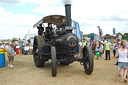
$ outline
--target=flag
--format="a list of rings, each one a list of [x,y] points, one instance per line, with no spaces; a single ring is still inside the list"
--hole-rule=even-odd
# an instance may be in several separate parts
[[[99,35],[101,38],[102,34],[102,29],[100,29],[100,26],[97,26],[99,31]]]
[[[116,35],[115,28],[113,28],[113,35]]]
[[[80,40],[82,41],[82,35],[81,37],[80,27],[78,22],[73,21],[73,26],[75,27],[74,32],[74,33],[79,39]]]
[[[91,33],[91,39],[93,42],[94,38],[94,33]]]

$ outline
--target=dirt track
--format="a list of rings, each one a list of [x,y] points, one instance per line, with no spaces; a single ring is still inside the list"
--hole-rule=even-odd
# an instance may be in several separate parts
[[[50,61],[45,64],[45,67],[41,68],[38,68],[34,66],[33,59],[32,55],[19,55],[15,56],[14,66],[16,67],[12,68],[7,67],[7,57],[6,60],[6,67],[2,68],[0,68],[0,85],[128,85],[128,83],[121,83],[120,80],[119,71],[117,70],[117,66],[114,65],[116,61],[116,58],[113,58],[113,56],[111,56],[111,60],[109,61],[104,60],[104,56],[103,59],[94,59],[94,70],[92,74],[90,75],[85,74],[84,71],[83,66],[78,63],[80,62],[75,62],[67,66],[65,66],[58,64],[57,71],[57,75],[56,77],[52,77],[51,74],[51,70]]]

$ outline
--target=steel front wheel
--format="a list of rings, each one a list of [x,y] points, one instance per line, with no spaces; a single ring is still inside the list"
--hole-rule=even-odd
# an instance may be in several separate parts
[[[56,52],[55,46],[52,46],[51,49],[51,62],[52,72],[52,76],[55,77],[57,72],[57,65]]]
[[[33,55],[34,63],[36,67],[43,67],[45,63],[45,59],[41,58],[41,54],[40,49],[41,45],[45,44],[44,38],[41,36],[36,36],[34,37],[33,48]]]
[[[93,58],[92,51],[90,47],[91,46],[85,46],[83,49],[83,63],[84,69],[87,74],[91,74],[93,71],[93,65],[94,63]]]

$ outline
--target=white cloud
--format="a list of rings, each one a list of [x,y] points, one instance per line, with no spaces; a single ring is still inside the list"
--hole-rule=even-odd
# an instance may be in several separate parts
[[[65,12],[64,7],[60,6],[56,7],[52,6],[47,6],[43,7],[45,6],[41,6],[39,7],[38,7],[32,10],[32,12],[41,13],[45,15],[55,15],[53,14],[65,15]]]
[[[22,2],[22,0],[0,0],[1,3],[5,3],[12,4],[21,4]]]
[[[116,28],[116,32],[121,32],[123,33],[128,32],[127,28],[128,26],[128,25],[125,24],[128,22],[128,21],[125,20],[128,20],[128,15],[127,17],[128,13],[127,9],[128,7],[127,3],[128,1],[126,0],[97,0],[81,0],[77,1],[79,0],[75,1],[74,0],[72,11],[72,18],[79,22],[79,23],[83,25],[84,22],[85,24],[85,26],[81,26],[81,30],[85,33],[90,33],[95,32],[93,33],[98,33],[98,31],[97,26],[99,25],[103,31],[105,35],[106,34],[112,34],[112,28]],[[112,20],[107,21],[106,22],[105,18],[108,19],[112,18],[110,19]],[[104,19],[100,20],[101,16]],[[115,16],[115,18],[113,18],[111,17]],[[124,22],[123,20],[124,18]]]
[[[22,2],[27,3],[31,3],[38,4],[40,6],[47,6],[50,5],[48,6],[53,5],[58,5],[62,4],[62,0],[22,0]]]
[[[89,33],[91,31],[93,32],[93,30],[89,30],[89,29],[93,28],[95,33],[97,30],[98,32],[97,27],[97,25],[100,25],[104,31],[104,33],[107,33],[106,28],[107,29],[111,29],[109,30],[111,31],[107,32],[112,34],[112,28],[117,28],[117,30],[120,29],[122,29],[127,26],[123,26],[125,25],[121,23],[126,23],[124,20],[124,22],[119,20],[119,17],[122,21],[124,19],[128,19],[128,14],[127,7],[128,9],[127,0],[117,0],[119,1],[115,0],[72,0],[72,19],[77,21],[78,22],[83,25],[85,22],[85,25],[90,25],[88,26],[82,26],[80,25],[82,31],[85,31],[82,29],[87,29],[85,33]],[[36,12],[46,14],[44,15],[56,14],[54,13],[61,14],[65,15],[65,11],[64,7],[61,3],[54,0],[54,3],[53,2],[47,3],[50,1],[46,1],[46,5],[44,2],[43,4],[39,2],[36,2],[40,5],[38,7],[32,10],[32,12]],[[58,6],[52,6],[56,3],[55,2],[57,2],[56,5]],[[111,17],[115,16],[115,18],[113,18]],[[83,28],[85,27],[90,27],[88,28]],[[58,4],[61,4],[61,6],[59,5]],[[102,19],[102,20],[99,19],[103,18]],[[108,21],[105,20],[107,19]],[[34,1],[36,0],[32,0]],[[117,16],[117,20],[116,18]],[[113,22],[114,21],[116,22]]]
[[[97,26],[100,26],[103,31],[104,34],[112,34],[112,29],[115,28],[116,28],[116,32],[121,32],[123,33],[128,32],[127,28],[128,26],[128,12],[127,8],[128,8],[127,2],[128,2],[127,0],[72,0],[72,19],[78,22],[79,22],[81,30],[85,33],[97,33],[98,35],[98,30]],[[13,3],[18,3],[23,5],[23,3],[33,3],[39,5],[32,10],[30,11],[34,13],[34,14],[14,14],[10,11],[11,12],[6,12],[0,5],[0,30],[2,30],[2,36],[0,36],[0,39],[3,35],[4,36],[4,38],[12,38],[11,35],[14,36],[17,35],[17,37],[23,38],[23,37],[28,31],[29,28],[30,30],[30,32],[36,33],[37,31],[35,28],[33,31],[32,27],[34,23],[35,24],[38,21],[43,17],[47,15],[57,14],[64,15],[65,15],[65,11],[64,4],[61,2],[64,0],[0,0],[0,2],[8,3],[12,4]],[[4,35],[8,33],[11,36],[5,36]],[[35,14],[39,13],[43,15],[41,16]],[[16,33],[15,31],[16,29]]]
[[[6,13],[4,9],[0,6],[0,16],[6,16]]]
[[[11,39],[13,37],[21,38],[21,40],[24,36],[24,35],[28,33],[28,30],[30,30],[30,33],[37,33],[37,29],[35,29],[37,28],[33,29],[33,26],[41,17],[31,14],[14,14],[11,12],[5,12],[5,11],[1,6],[0,9],[0,13],[4,13],[2,14],[0,14],[0,35],[1,33],[0,39]]]

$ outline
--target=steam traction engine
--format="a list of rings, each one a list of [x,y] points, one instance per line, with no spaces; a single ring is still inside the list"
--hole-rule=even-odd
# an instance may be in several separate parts
[[[79,41],[77,37],[77,36],[72,33],[73,27],[71,27],[71,4],[66,4],[65,7],[66,13],[66,17],[61,15],[53,15],[47,16],[42,19],[33,26],[38,28],[38,36],[36,36],[34,37],[33,50],[33,54],[34,62],[36,67],[43,67],[46,61],[48,61],[50,58],[51,60],[52,76],[55,77],[57,72],[57,64],[58,62],[63,65],[68,65],[73,62],[76,61],[81,62],[79,63],[83,64],[85,72],[88,74],[91,74],[93,70],[93,59],[92,52],[89,46],[85,46],[83,49],[82,58],[79,59],[74,57],[74,56],[77,52]],[[43,25],[45,24],[49,25],[46,27]],[[66,22],[66,23],[64,22],[65,20]]]

